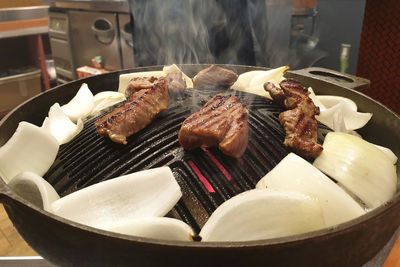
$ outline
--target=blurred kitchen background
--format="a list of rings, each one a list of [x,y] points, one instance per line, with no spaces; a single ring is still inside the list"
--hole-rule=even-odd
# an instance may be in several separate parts
[[[147,64],[139,59],[140,51],[135,45],[133,23],[135,16],[131,16],[131,9],[128,0],[0,0],[0,117],[23,101],[41,92],[61,84],[77,79],[110,71],[132,68]],[[370,79],[368,71],[360,66],[360,58],[369,52],[360,49],[361,37],[364,30],[365,39],[369,38],[365,25],[367,13],[379,13],[376,6],[394,15],[399,5],[397,0],[374,1],[362,0],[265,0],[265,17],[261,20],[264,25],[266,42],[262,52],[266,59],[256,64],[268,67],[276,67],[289,64],[293,70],[314,66],[321,67]],[[398,102],[400,97],[398,87],[394,87],[389,98],[376,98],[398,112]],[[398,44],[400,28],[394,35]],[[395,22],[395,28],[399,28],[398,18]],[[398,49],[392,57],[398,58]],[[400,70],[397,59],[395,69]],[[374,65],[369,62],[363,62],[364,65]],[[374,12],[367,11],[374,8]],[[371,92],[378,95],[376,91]]]

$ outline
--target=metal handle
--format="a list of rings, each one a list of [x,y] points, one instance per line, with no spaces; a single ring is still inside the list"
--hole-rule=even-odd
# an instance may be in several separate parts
[[[291,73],[297,74],[308,77],[327,82],[335,84],[346,88],[353,89],[358,91],[362,91],[370,87],[370,81],[367,79],[335,71],[323,68],[315,67],[311,67],[303,69],[291,71]]]
[[[122,28],[121,34],[123,38],[127,45],[131,48],[133,48],[133,44],[132,29],[131,24],[128,22],[127,24],[126,22]]]
[[[96,40],[103,44],[107,45],[112,43],[114,39],[115,33],[114,28],[111,22],[104,18],[100,18],[95,20],[92,26],[92,31],[94,32]]]

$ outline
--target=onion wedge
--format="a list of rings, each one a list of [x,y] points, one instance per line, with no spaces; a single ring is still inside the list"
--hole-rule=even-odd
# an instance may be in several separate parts
[[[319,107],[320,111],[325,110],[326,108],[325,106],[319,99],[316,95],[312,88],[313,87],[308,87],[309,96],[315,105]]]
[[[133,78],[140,77],[153,77],[151,76],[158,78],[167,76],[165,75],[167,74],[163,71],[148,71],[144,72],[136,72],[132,73],[122,74],[119,76],[119,85],[118,92],[123,94],[124,96],[127,87],[129,83]]]
[[[71,101],[61,107],[61,108],[66,115],[75,123],[77,122],[80,117],[83,120],[89,115],[93,107],[93,95],[88,86],[86,83],[83,83],[77,93],[72,99]]]
[[[290,67],[288,66],[284,66],[266,71],[252,71],[241,74],[231,88],[237,90],[255,94],[266,97],[270,99],[271,98],[268,92],[264,90],[264,83],[269,82],[275,83],[274,84],[279,87],[280,82],[285,79],[284,75]]]
[[[49,112],[48,117],[46,117],[42,125],[42,128],[50,132],[54,138],[58,141],[59,145],[65,144],[71,140],[80,133],[84,126],[82,121],[79,117],[77,124],[73,123],[67,115],[63,111],[58,103],[56,103],[50,108]]]
[[[373,113],[365,113],[357,112],[357,105],[351,100],[347,98],[338,96],[316,96],[316,98],[320,104],[316,103],[320,108],[320,115],[316,115],[316,119],[322,123],[323,123],[335,131],[340,132],[344,132],[348,133],[354,130],[361,128],[366,125],[371,118]]]
[[[60,198],[58,194],[55,190],[46,180],[34,173],[30,172],[23,172],[14,177],[9,184],[8,184],[13,191],[15,193],[31,203],[47,211],[52,212],[51,203],[52,203]]]
[[[344,103],[338,103],[338,104],[331,108],[320,111],[320,115],[316,115],[315,118],[320,122],[324,124],[336,132],[343,132],[347,134],[348,130],[345,123],[344,112],[343,114],[342,108],[346,108]]]
[[[254,189],[242,193],[226,201],[215,210],[201,230],[200,235],[203,241],[243,241],[265,239],[281,237],[303,233],[323,228],[325,225],[319,201],[308,196],[298,193],[286,191],[277,191],[269,189]]]
[[[164,65],[163,71],[165,74],[166,75],[170,73],[178,71],[182,73],[182,76],[186,83],[186,87],[189,88],[193,88],[193,83],[192,79],[185,74],[176,64],[171,64],[173,65],[165,66]]]
[[[58,152],[59,146],[58,142],[48,131],[30,123],[22,121],[19,124],[15,132],[7,142],[7,143],[0,147],[0,175],[6,183],[10,182],[12,178],[22,172],[29,171],[34,173],[40,176],[44,175],[53,163]]]
[[[381,150],[381,151],[385,153],[385,154],[388,158],[392,164],[396,164],[398,159],[398,157],[394,154],[392,150],[388,148],[374,144],[374,146]]]
[[[107,230],[123,234],[165,240],[189,241],[193,241],[192,237],[194,236],[194,233],[190,226],[182,221],[177,219],[164,217],[145,217],[143,218],[139,218],[124,222],[124,224],[114,225]]]
[[[122,225],[129,222],[134,219],[142,217],[146,217],[163,216],[170,211],[180,198],[182,194],[180,188],[175,179],[171,171],[168,167],[162,167],[153,169],[137,172],[95,184],[72,193],[54,202],[52,206],[55,214],[73,221],[94,227],[104,229],[109,229],[114,225]]]
[[[335,183],[311,164],[294,153],[291,153],[287,156],[256,184],[256,188],[267,188],[279,190],[284,190],[296,192],[308,195],[317,198],[320,202],[326,224],[328,226],[339,224],[365,214],[365,212],[359,204],[354,200],[342,189]]]
[[[111,91],[104,91],[97,94],[93,97],[93,107],[90,116],[95,116],[99,114],[101,110],[105,109],[116,104],[125,100],[126,99],[125,95],[119,92]]]
[[[315,160],[313,165],[323,172],[332,177],[366,204],[368,208],[372,209],[377,207],[390,200],[396,192],[397,182],[396,168],[391,159],[383,152],[372,144],[358,137],[348,134],[335,132],[331,132],[326,135],[323,145],[323,151]]]
[[[332,107],[341,102],[346,102],[346,103],[351,110],[356,111],[357,111],[357,106],[355,102],[350,99],[343,97],[339,96],[323,95],[318,95],[320,96],[316,96],[316,97],[321,104],[323,105],[322,110],[328,109]]]
[[[248,88],[252,79],[256,76],[265,72],[264,70],[257,70],[253,71],[250,71],[243,73],[239,75],[237,80],[236,81],[231,87],[232,89],[242,91],[246,90],[246,88]]]

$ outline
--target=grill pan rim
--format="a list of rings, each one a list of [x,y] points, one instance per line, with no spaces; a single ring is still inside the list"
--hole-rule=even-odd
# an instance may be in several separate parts
[[[1,180],[0,183],[0,189],[6,189],[0,192],[0,197],[7,206],[12,206],[14,200],[34,210],[40,214],[68,225],[89,232],[114,238],[141,243],[147,243],[156,245],[191,248],[254,248],[265,247],[311,240],[316,240],[322,238],[329,238],[329,236],[347,232],[377,217],[381,217],[395,207],[400,205],[400,192],[398,191],[391,201],[364,215],[352,220],[338,225],[332,228],[327,228],[302,234],[278,238],[253,241],[231,242],[196,242],[168,241],[139,237],[128,235],[120,234],[98,229],[74,222],[43,210],[31,204],[17,195]],[[40,99],[47,94],[54,94],[63,89],[66,85],[79,84],[95,79],[106,78],[112,75],[152,70],[160,70],[164,66],[147,66],[104,74],[73,81],[69,83],[55,87],[32,98],[19,105],[3,118],[0,122],[0,127],[22,107],[30,103],[36,99]],[[400,121],[400,117],[395,113],[385,106],[362,93],[351,89],[341,87],[351,92],[384,109]],[[251,67],[251,70],[268,70],[269,68],[238,65],[215,64],[222,67],[243,68],[247,68]],[[209,66],[209,64],[197,64],[196,66],[203,68]],[[194,66],[191,64],[182,64],[181,67],[190,66]]]
[[[4,205],[10,204],[10,201],[15,201],[34,210],[44,216],[47,216],[60,222],[92,233],[114,238],[141,243],[146,243],[156,245],[177,247],[204,248],[252,248],[266,247],[291,243],[295,243],[310,240],[316,240],[319,238],[329,238],[329,236],[350,231],[355,227],[362,223],[366,223],[370,220],[389,211],[393,205],[400,205],[400,204],[395,204],[400,202],[400,192],[397,192],[394,198],[386,204],[379,207],[374,210],[367,213],[352,220],[333,226],[314,231],[308,232],[301,234],[283,237],[250,241],[224,242],[196,242],[169,240],[165,240],[129,235],[117,233],[96,228],[67,219],[39,208],[28,201],[17,195],[1,180],[0,183],[0,187],[8,187],[8,191],[5,196],[0,194],[0,198],[5,197]]]

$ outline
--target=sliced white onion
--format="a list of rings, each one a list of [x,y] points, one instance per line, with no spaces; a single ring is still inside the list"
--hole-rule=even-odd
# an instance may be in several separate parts
[[[253,71],[244,73],[239,75],[238,79],[231,88],[237,90],[255,94],[266,97],[271,99],[269,93],[265,90],[263,86],[265,82],[270,82],[274,83],[278,88],[280,82],[285,79],[284,75],[289,68],[289,66],[284,66],[266,71]]]
[[[320,111],[320,115],[316,115],[315,118],[320,122],[324,124],[336,132],[343,132],[347,133],[349,131],[346,127],[344,115],[342,109],[345,104],[343,103],[338,103],[338,104],[331,108]]]
[[[110,229],[113,225],[118,224],[122,225],[129,222],[133,219],[144,217],[164,216],[175,205],[182,195],[180,188],[171,171],[168,167],[162,167],[134,173],[98,183],[74,192],[54,202],[52,206],[55,214],[77,222],[101,229]]]
[[[70,119],[63,111],[58,103],[56,103],[50,108],[49,112],[48,117],[46,117],[42,125],[42,128],[50,132],[54,138],[58,141],[59,145],[67,143],[80,133],[84,126],[82,120],[79,118],[76,124],[70,120]]]
[[[84,119],[89,115],[93,107],[93,95],[88,86],[86,83],[83,83],[77,93],[72,99],[71,101],[60,107],[63,111],[72,121],[76,123],[77,122],[79,118]]]
[[[23,172],[14,177],[8,185],[9,185],[13,192],[17,194],[28,201],[47,211],[52,212],[51,203],[52,203],[60,198],[58,194],[55,190],[46,180],[34,173],[30,172]]]
[[[119,92],[125,95],[125,91],[129,83],[133,78],[140,77],[152,77],[152,76],[157,78],[161,77],[165,77],[166,75],[164,71],[148,71],[144,72],[136,72],[132,73],[122,74],[119,76],[119,85],[118,92]]]
[[[396,163],[398,159],[398,158],[393,152],[391,149],[378,145],[374,144],[374,146],[381,150],[383,152],[384,152],[387,157],[388,157],[392,164],[396,164]]]
[[[341,102],[346,102],[349,108],[354,111],[357,111],[357,106],[355,102],[350,99],[343,97],[339,96],[325,95],[318,95],[316,97],[319,102],[322,103],[324,108],[327,109],[332,107]]]
[[[325,221],[327,226],[330,226],[342,223],[357,217],[363,215],[365,212],[358,203],[349,196],[344,190],[311,164],[302,158],[293,153],[291,153],[287,156],[256,184],[256,188],[266,188],[291,191],[305,194],[318,199],[322,208]]]
[[[165,240],[188,241],[193,241],[192,238],[194,233],[190,226],[180,220],[172,218],[162,217],[145,217],[143,218],[139,218],[124,222],[124,224],[119,224],[111,226],[109,229],[104,229],[111,231],[123,234]]]
[[[369,121],[372,117],[372,113],[367,113],[355,112],[349,113],[351,112],[344,111],[344,117],[345,123],[347,130],[356,130],[361,128],[365,126]]]
[[[269,93],[264,89],[263,85],[260,84],[253,87],[248,87],[244,90],[241,90],[245,92],[254,94],[259,95],[265,97],[269,99],[273,99],[272,98]]]
[[[95,95],[93,99],[93,107],[90,116],[95,116],[99,114],[101,110],[105,109],[116,104],[125,100],[126,99],[125,95],[119,92],[111,91],[104,91]]]
[[[4,181],[7,183],[18,174],[27,171],[32,172],[40,176],[44,175],[53,163],[58,152],[59,146],[58,142],[48,131],[30,123],[22,121],[19,124],[15,132],[7,142],[7,143],[0,147],[0,174]]]
[[[253,78],[259,74],[261,74],[265,72],[264,70],[257,70],[253,71],[250,71],[243,73],[239,75],[237,80],[236,81],[231,87],[233,89],[241,91],[245,90],[246,88],[250,86],[250,83]]]
[[[277,68],[266,71],[255,76],[251,81],[249,85],[251,87],[253,87],[257,85],[262,85],[266,82],[270,82],[274,84],[275,86],[279,87],[279,83],[285,79],[284,74],[291,68],[288,66],[284,66]]]
[[[320,108],[320,115],[316,115],[316,119],[322,123],[323,123],[335,131],[342,132],[351,132],[352,130],[356,130],[365,126],[372,117],[372,113],[365,113],[357,112],[357,107],[355,103],[351,100],[347,98],[336,96],[316,96],[319,102],[323,104]]]
[[[309,96],[315,105],[319,107],[320,111],[322,111],[326,109],[325,105],[322,103],[316,95],[312,88],[313,87],[308,87],[308,92],[310,93]]]
[[[193,82],[191,78],[189,77],[183,72],[181,70],[176,64],[171,64],[173,65],[165,66],[164,65],[163,71],[166,75],[170,73],[178,71],[182,73],[182,77],[183,77],[186,83],[186,87],[189,88],[193,88]]]
[[[314,161],[313,165],[336,180],[363,201],[369,208],[373,209],[390,200],[396,191],[397,182],[396,167],[386,154],[372,144],[358,137],[344,133],[330,132],[325,138],[322,153]]]
[[[323,228],[325,225],[319,201],[308,196],[298,193],[286,191],[277,191],[269,189],[254,189],[242,193],[228,200],[218,207],[212,214],[200,232],[203,241],[243,241],[265,239],[288,236],[307,232]]]

